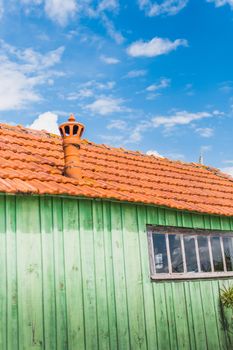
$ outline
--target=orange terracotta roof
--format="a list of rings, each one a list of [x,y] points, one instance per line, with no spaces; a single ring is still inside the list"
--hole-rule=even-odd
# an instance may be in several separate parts
[[[63,176],[64,161],[61,137],[42,131],[37,131],[19,126],[12,126],[0,123],[0,192],[11,193],[46,194],[79,196],[114,199],[123,201],[138,202],[191,211],[220,215],[233,216],[233,179],[225,175],[218,170],[194,163],[185,163],[152,156],[148,156],[138,152],[129,151],[96,144],[82,139],[80,153],[82,172],[83,177],[80,181]]]

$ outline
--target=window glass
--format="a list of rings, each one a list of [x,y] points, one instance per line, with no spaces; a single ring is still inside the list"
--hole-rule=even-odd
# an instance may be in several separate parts
[[[220,243],[220,238],[218,237],[212,237],[210,238],[211,242],[212,253],[213,259],[214,271],[224,271],[223,260],[221,248]]]
[[[153,238],[154,254],[154,259],[155,263],[156,273],[168,273],[168,264],[167,253],[165,235],[163,234],[153,234]]]
[[[172,267],[172,272],[176,273],[180,273],[184,271],[183,266],[183,261],[181,247],[180,235],[169,235],[169,242],[170,252]]]
[[[231,237],[223,237],[224,254],[225,258],[227,271],[233,271],[233,238]]]
[[[199,251],[200,263],[201,271],[204,272],[210,272],[211,270],[210,256],[209,254],[208,241],[206,236],[198,236],[197,241],[198,239],[198,247]]]
[[[224,276],[233,276],[233,236],[232,232],[226,232],[205,230],[198,229],[195,233],[195,229],[182,229],[182,228],[151,226],[149,225],[148,236],[150,243],[152,240],[153,249],[150,253],[152,278],[163,279],[177,279],[204,278]]]
[[[184,236],[184,244],[185,250],[186,262],[187,272],[198,272],[197,258],[196,254],[195,241],[195,237],[193,236]]]

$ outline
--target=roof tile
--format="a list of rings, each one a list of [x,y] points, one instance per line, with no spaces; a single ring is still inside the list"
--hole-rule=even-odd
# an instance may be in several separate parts
[[[43,131],[37,131],[19,126],[12,126],[0,123],[0,192],[11,193],[44,194],[80,196],[114,199],[123,201],[138,202],[191,211],[220,215],[233,216],[233,179],[222,173],[218,170],[195,163],[187,163],[151,156],[147,156],[139,152],[135,152],[92,143],[87,140],[83,139],[81,143],[80,155],[82,171],[82,179],[76,180],[63,176],[64,160],[63,156],[62,141],[60,137]]]

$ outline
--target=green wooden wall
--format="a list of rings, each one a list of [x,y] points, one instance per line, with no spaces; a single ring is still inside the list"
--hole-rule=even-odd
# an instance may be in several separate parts
[[[21,196],[10,196],[0,195],[0,350],[34,349],[59,350],[129,349],[172,350],[233,349],[233,330],[230,323],[231,314],[221,311],[219,304],[219,288],[233,282],[229,280],[203,280],[179,282],[150,282],[146,228],[146,224],[155,224],[214,229],[233,230],[233,219],[213,217],[185,213],[148,206],[70,198]]]

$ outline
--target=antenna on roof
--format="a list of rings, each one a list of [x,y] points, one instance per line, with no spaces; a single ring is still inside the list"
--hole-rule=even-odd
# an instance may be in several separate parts
[[[201,148],[199,159],[199,164],[205,165],[204,164],[204,160],[203,151]]]

